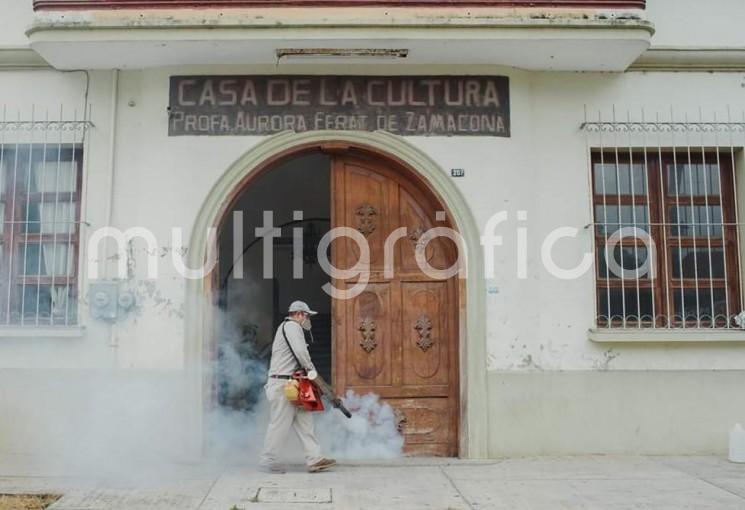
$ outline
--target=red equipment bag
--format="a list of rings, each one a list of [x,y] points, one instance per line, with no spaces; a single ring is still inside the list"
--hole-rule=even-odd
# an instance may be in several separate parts
[[[307,377],[307,371],[303,368],[288,339],[284,329],[285,323],[288,319],[282,322],[281,328],[284,339],[292,355],[296,362],[301,368],[295,371],[292,376],[298,383],[298,398],[295,400],[290,400],[293,404],[306,410],[312,412],[325,410],[321,398],[321,392],[317,385]]]
[[[299,391],[298,398],[294,403],[296,406],[301,407],[305,410],[310,412],[323,411],[324,407],[321,397],[321,392],[317,385],[307,377],[303,371],[297,371],[293,374],[293,378],[298,381],[299,385],[298,390]]]

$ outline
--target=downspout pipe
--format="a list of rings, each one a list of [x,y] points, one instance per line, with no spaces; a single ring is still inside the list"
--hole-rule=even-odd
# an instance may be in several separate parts
[[[112,73],[110,113],[109,117],[111,125],[109,135],[109,152],[108,167],[109,183],[107,206],[104,227],[111,227],[113,218],[113,211],[116,177],[116,144],[118,117],[119,89],[119,83],[120,69],[114,69]],[[105,236],[104,252],[106,259],[104,265],[104,278],[108,280],[110,276],[109,261],[111,242],[110,236]],[[113,322],[110,326],[110,331],[109,346],[115,349],[118,348],[117,322]],[[115,354],[114,364],[119,363]]]

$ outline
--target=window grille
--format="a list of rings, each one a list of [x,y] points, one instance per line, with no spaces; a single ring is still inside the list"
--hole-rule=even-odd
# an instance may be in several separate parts
[[[3,108],[0,124],[0,215],[2,219],[0,237],[0,324],[26,326],[60,326],[77,324],[78,278],[81,190],[84,137],[90,123],[74,114],[72,120],[65,120],[63,108],[53,121],[48,110],[39,121],[33,108],[30,119],[22,119],[20,112],[11,119],[7,108]]]
[[[671,112],[650,116],[643,111],[620,115],[615,109],[609,113],[597,112],[581,125],[587,136],[594,221],[596,304],[596,326],[610,328],[737,328],[745,324],[740,315],[743,310],[739,214],[737,196],[737,170],[745,140],[745,116],[736,121],[728,110],[705,116],[701,110],[693,114]]]

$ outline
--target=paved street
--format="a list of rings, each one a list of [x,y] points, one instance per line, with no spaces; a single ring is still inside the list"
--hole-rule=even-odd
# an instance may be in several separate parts
[[[157,510],[301,509],[330,510],[353,509],[462,510],[483,509],[548,510],[571,509],[684,509],[745,510],[745,465],[736,465],[715,457],[593,457],[529,458],[482,462],[430,459],[405,459],[394,462],[345,463],[328,473],[310,475],[299,466],[289,466],[286,474],[262,474],[247,466],[236,466],[218,471],[202,465],[180,465],[166,477],[157,477],[144,471],[140,480],[106,480],[66,475],[64,466],[40,465],[29,459],[8,457],[0,459],[0,493],[41,492],[61,493],[65,496],[52,506],[53,510]]]

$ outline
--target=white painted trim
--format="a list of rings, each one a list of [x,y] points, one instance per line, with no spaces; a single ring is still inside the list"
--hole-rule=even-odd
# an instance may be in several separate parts
[[[626,30],[642,31],[651,37],[655,32],[654,24],[644,18],[644,11],[630,12],[624,16],[613,16],[604,11],[559,8],[555,9],[542,9],[538,14],[534,8],[518,9],[506,9],[502,7],[414,7],[356,7],[352,8],[316,7],[312,8],[281,6],[226,9],[156,9],[148,11],[148,16],[143,17],[139,9],[123,9],[106,12],[102,15],[94,11],[82,10],[44,11],[37,12],[33,23],[24,33],[30,37],[41,32],[75,31],[79,33],[109,29],[133,32],[147,30],[173,30],[194,29],[198,30],[272,28],[286,29],[307,28],[387,28],[408,30],[419,27],[430,29],[486,28],[529,29],[576,29],[609,30],[616,33]]]
[[[460,444],[461,457],[477,459],[487,457],[488,434],[486,362],[486,310],[482,255],[479,229],[466,200],[443,169],[423,152],[400,137],[385,132],[329,131],[312,131],[303,133],[284,132],[268,137],[252,148],[231,165],[210,190],[197,216],[190,240],[187,262],[190,267],[200,267],[205,260],[208,229],[216,223],[223,204],[240,182],[263,162],[293,147],[333,140],[370,147],[394,156],[414,168],[439,196],[454,217],[454,222],[466,241],[468,277],[465,293],[465,317],[461,316],[460,361],[461,403]],[[203,404],[202,400],[204,332],[209,304],[205,302],[205,280],[186,280],[185,358],[193,386],[190,390],[193,401],[190,407],[193,431],[201,440],[202,434]]]
[[[729,72],[745,70],[745,47],[714,47],[710,48],[692,47],[653,47],[646,51],[630,66],[629,70],[646,71],[722,71]]]
[[[0,329],[0,338],[32,338],[36,339],[55,338],[82,338],[86,331],[84,326],[33,326],[29,327],[25,326],[2,326]]]
[[[611,328],[605,329],[588,329],[588,339],[593,342],[600,343],[722,343],[745,342],[745,330],[730,330],[690,329],[628,329],[624,330]]]
[[[0,70],[5,69],[50,69],[51,67],[36,51],[28,47],[0,47]]]
[[[88,11],[38,12],[34,24],[25,32],[32,47],[57,69],[133,69],[187,65],[279,64],[276,51],[283,49],[337,48],[342,49],[407,49],[408,56],[395,62],[408,65],[433,64],[495,64],[532,70],[624,72],[650,45],[655,26],[638,15],[618,16],[563,9],[563,15],[539,15],[505,9],[486,12],[459,9],[442,11],[411,8],[392,14],[388,9],[362,10],[354,8],[322,10],[285,8],[263,10],[156,10],[143,17],[139,10],[117,10],[102,15]],[[378,57],[324,57],[321,63],[386,63]],[[587,44],[598,48],[595,52],[586,52]],[[284,59],[281,68],[296,64]]]

